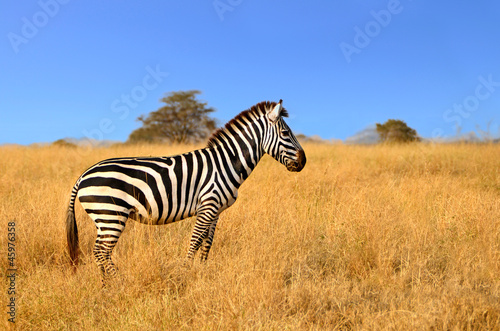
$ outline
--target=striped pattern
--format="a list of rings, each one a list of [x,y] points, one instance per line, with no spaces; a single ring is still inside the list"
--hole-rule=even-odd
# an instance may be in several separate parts
[[[129,218],[147,224],[156,225],[167,224],[196,215],[197,219],[193,232],[188,254],[190,260],[201,246],[201,259],[205,261],[211,247],[219,214],[236,201],[238,189],[247,178],[265,153],[269,154],[292,171],[299,171],[304,167],[306,160],[303,150],[295,137],[283,119],[288,114],[280,103],[262,102],[238,115],[210,137],[206,148],[179,155],[166,157],[145,157],[117,158],[101,161],[84,172],[77,181],[72,191],[68,212],[67,225],[68,245],[71,259],[76,263],[78,256],[78,238],[74,212],[74,202],[77,197],[86,212],[95,222],[97,229],[97,237],[94,249],[94,256],[105,279],[117,273],[110,256]]]

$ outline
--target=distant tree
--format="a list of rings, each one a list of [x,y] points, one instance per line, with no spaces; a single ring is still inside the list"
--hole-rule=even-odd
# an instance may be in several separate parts
[[[383,124],[376,123],[376,130],[382,142],[394,142],[401,143],[406,142],[421,141],[416,131],[408,126],[404,121],[400,120],[389,119]]]
[[[198,142],[206,138],[217,126],[216,120],[208,115],[216,110],[207,106],[207,103],[196,99],[196,95],[201,94],[198,90],[184,91],[170,92],[160,100],[166,104],[159,109],[150,113],[146,116],[140,116],[137,120],[142,122],[142,126],[131,133],[128,139],[129,142],[159,142],[188,143]]]

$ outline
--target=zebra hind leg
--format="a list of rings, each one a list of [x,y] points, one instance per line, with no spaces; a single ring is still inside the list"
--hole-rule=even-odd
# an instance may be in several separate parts
[[[123,230],[124,230],[126,218],[121,217],[119,220],[117,219],[112,222],[108,220],[104,222],[101,220],[95,220],[97,231],[97,236],[93,252],[95,260],[101,272],[104,287],[108,281],[117,275],[117,269],[112,260],[111,257],[112,252]]]

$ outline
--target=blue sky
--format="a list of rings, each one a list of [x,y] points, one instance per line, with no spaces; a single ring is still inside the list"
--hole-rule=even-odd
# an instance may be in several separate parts
[[[431,1],[417,0],[353,1],[216,0],[180,1],[115,1],[41,0],[3,2],[0,23],[0,144],[49,142],[66,137],[103,139],[124,141],[139,124],[137,117],[162,107],[159,100],[166,92],[193,89],[202,90],[201,98],[218,111],[214,115],[222,124],[240,112],[261,101],[282,99],[291,116],[287,121],[294,132],[344,140],[371,125],[392,118],[403,119],[423,137],[454,136],[459,126],[462,133],[480,129],[498,138],[500,131],[500,1]]]

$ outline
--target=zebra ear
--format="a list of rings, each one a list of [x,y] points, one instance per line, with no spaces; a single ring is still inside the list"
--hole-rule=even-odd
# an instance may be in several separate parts
[[[276,104],[276,105],[268,114],[269,119],[274,123],[275,122],[278,120],[281,114],[282,106],[282,102],[281,98],[278,104]]]

